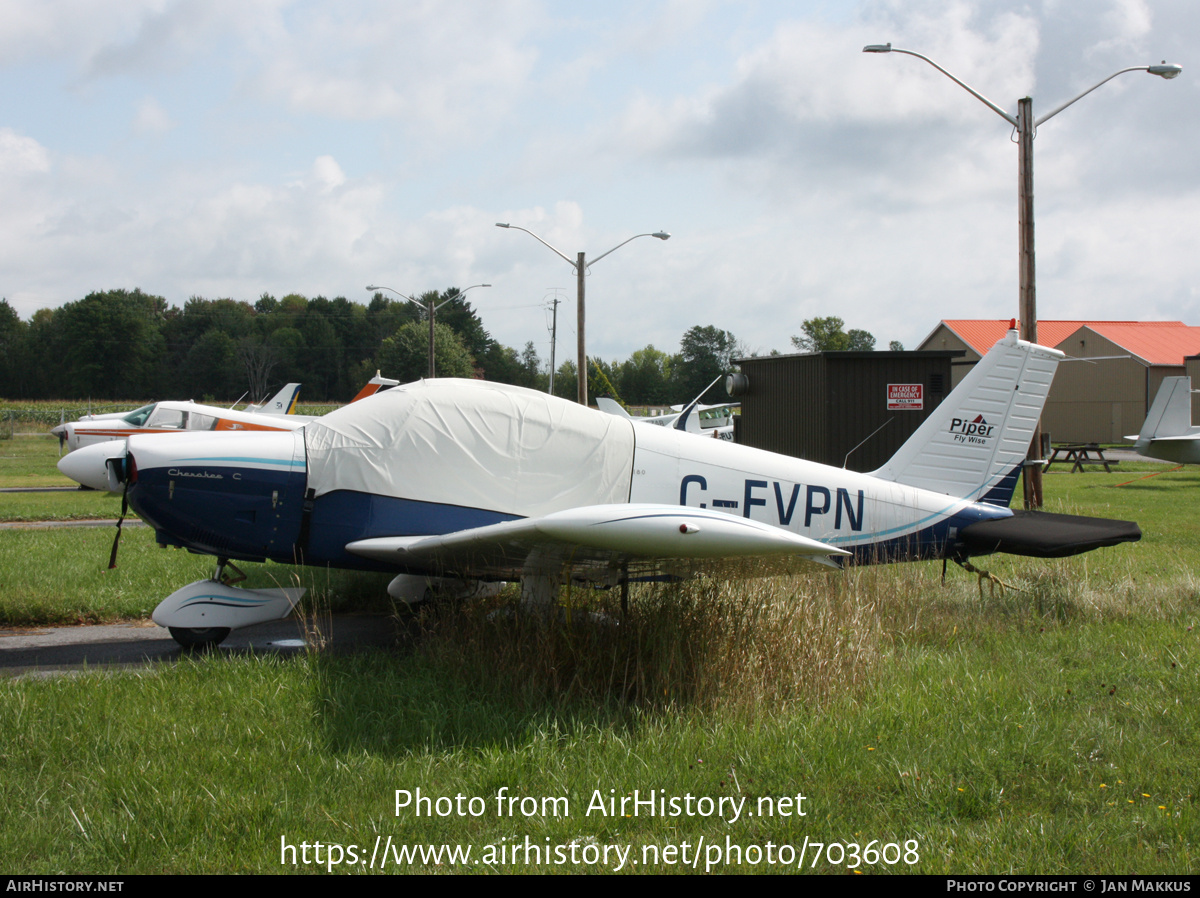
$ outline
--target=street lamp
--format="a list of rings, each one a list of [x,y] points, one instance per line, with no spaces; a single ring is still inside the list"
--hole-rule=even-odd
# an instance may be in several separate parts
[[[650,236],[666,241],[671,235],[664,231],[635,235],[593,259],[591,263],[585,262],[585,252],[579,252],[575,262],[533,232],[519,226],[496,222],[497,227],[523,231],[533,237],[573,267],[577,277],[577,379],[578,383],[577,400],[582,405],[588,405],[587,386],[587,371],[585,347],[585,292],[584,283],[585,273],[588,267],[638,237]]]
[[[1033,140],[1037,127],[1113,78],[1131,71],[1144,71],[1168,80],[1177,77],[1183,71],[1181,66],[1170,64],[1128,67],[1114,73],[1035,121],[1032,114],[1032,97],[1019,99],[1017,115],[1010,114],[924,55],[887,44],[864,46],[863,53],[901,53],[923,60],[956,83],[999,115],[1016,129],[1018,136],[1019,266],[1019,314],[1021,338],[1030,342],[1037,342],[1033,198]],[[1036,424],[1024,468],[1024,503],[1027,508],[1042,508],[1042,475],[1041,428],[1040,420]]]
[[[432,379],[435,375],[434,346],[434,323],[436,310],[454,299],[461,297],[468,291],[477,287],[490,287],[490,284],[481,284],[468,287],[460,291],[455,295],[434,306],[435,293],[431,293],[427,310],[429,322],[428,369],[428,377]],[[364,288],[371,292],[386,290],[419,306],[425,307],[419,300],[386,286],[369,285]]]

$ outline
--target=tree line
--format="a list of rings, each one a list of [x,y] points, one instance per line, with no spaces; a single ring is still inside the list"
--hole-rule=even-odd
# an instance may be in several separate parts
[[[429,332],[426,308],[377,293],[366,305],[341,298],[263,295],[254,303],[231,299],[190,298],[180,309],[160,297],[137,290],[102,290],[57,308],[38,310],[25,322],[6,300],[0,300],[0,396],[10,399],[191,399],[230,403],[244,396],[260,400],[288,381],[303,383],[302,398],[312,402],[347,402],[376,371],[405,383],[426,375]],[[628,404],[664,404],[689,400],[704,392],[707,402],[725,399],[723,377],[744,350],[732,333],[710,325],[692,327],[682,335],[679,351],[671,354],[648,344],[622,361],[589,360],[589,395],[611,395]],[[418,296],[423,304],[441,304],[435,315],[435,360],[438,376],[482,378],[546,391],[551,377],[531,340],[521,351],[493,340],[470,303],[452,288]],[[578,373],[573,359],[557,366],[552,391],[566,398],[576,397]]]

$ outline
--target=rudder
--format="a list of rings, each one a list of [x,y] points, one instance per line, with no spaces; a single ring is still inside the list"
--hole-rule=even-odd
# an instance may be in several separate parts
[[[983,358],[885,465],[873,473],[876,477],[952,496],[1004,506],[1008,505],[1062,353],[1056,350],[1020,340],[1016,330],[1011,330]]]

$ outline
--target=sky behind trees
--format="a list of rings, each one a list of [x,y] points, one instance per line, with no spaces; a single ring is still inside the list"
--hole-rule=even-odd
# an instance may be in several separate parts
[[[1200,26],[1200,7],[1185,0],[1101,0],[1087,4],[985,0],[870,0],[858,3],[680,1],[597,4],[524,0],[323,3],[282,0],[131,0],[118,4],[6,0],[0,46],[0,293],[22,317],[104,290],[138,288],[182,307],[192,295],[255,303],[263,293],[345,296],[366,304],[368,282],[415,294],[449,285],[494,284],[471,296],[496,341],[550,355],[544,299],[559,287],[559,360],[573,353],[574,285],[571,267],[524,233],[494,227],[501,220],[531,229],[572,258],[582,249],[593,258],[636,233],[667,230],[671,240],[638,239],[597,263],[589,278],[588,354],[621,359],[650,344],[672,349],[696,321],[730,329],[750,352],[786,351],[805,319],[833,315],[888,342],[914,346],[944,317],[1009,318],[1017,309],[1016,149],[1004,120],[918,59],[862,54],[863,44],[887,42],[926,54],[1007,110],[1028,93],[1039,115],[1122,67],[1168,61],[1185,66],[1170,83],[1139,73],[1125,74],[1044,125],[1035,142],[1039,314],[1046,318],[1178,319],[1200,324],[1200,258],[1191,245],[1198,221],[1200,70],[1187,51]]]

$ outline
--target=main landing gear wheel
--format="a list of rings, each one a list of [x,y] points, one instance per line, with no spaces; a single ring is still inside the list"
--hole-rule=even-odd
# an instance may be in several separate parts
[[[198,628],[168,627],[170,634],[180,646],[186,649],[204,649],[214,647],[222,642],[231,632],[231,628],[214,627]]]

